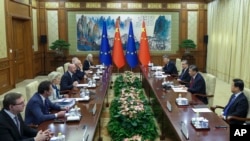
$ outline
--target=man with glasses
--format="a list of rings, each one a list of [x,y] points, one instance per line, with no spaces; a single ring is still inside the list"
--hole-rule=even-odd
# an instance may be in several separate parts
[[[28,125],[36,125],[40,124],[45,121],[54,119],[62,117],[64,117],[67,110],[70,110],[66,107],[67,108],[62,108],[58,105],[55,104],[50,101],[48,97],[51,96],[53,90],[52,89],[52,83],[49,81],[44,81],[40,83],[38,87],[38,92],[34,94],[28,103],[25,112],[25,123]],[[56,110],[60,112],[54,113],[50,113],[50,110]]]
[[[1,139],[0,140],[11,141],[18,141],[16,140],[23,141],[44,141],[48,140],[52,137],[52,133],[49,130],[37,132],[35,129],[31,128],[24,124],[24,122],[20,114],[24,109],[25,105],[25,103],[24,99],[20,93],[11,92],[11,93],[6,94],[4,97],[3,104],[3,108],[0,112],[0,135]]]

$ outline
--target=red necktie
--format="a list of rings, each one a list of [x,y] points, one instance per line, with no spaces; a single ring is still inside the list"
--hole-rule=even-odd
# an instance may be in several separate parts
[[[193,84],[194,81],[193,76],[191,79],[189,88],[191,88]]]

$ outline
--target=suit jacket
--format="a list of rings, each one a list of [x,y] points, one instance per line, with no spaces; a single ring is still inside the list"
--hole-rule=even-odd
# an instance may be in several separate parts
[[[185,69],[183,69],[181,74],[179,78],[182,82],[189,83],[191,79],[191,75],[190,77],[188,67],[185,71]]]
[[[177,69],[174,63],[170,61],[168,61],[170,62],[163,67],[163,71],[167,74],[172,74],[170,75],[174,74],[178,74]]]
[[[82,72],[79,68],[77,69],[76,70],[75,76],[76,76],[78,80],[82,80],[85,74],[83,70]]]
[[[190,85],[188,89],[189,92],[193,94],[202,94],[206,95],[206,86],[205,81],[201,74],[199,73],[198,72],[194,80],[192,81],[194,82],[191,82],[192,80],[191,78]],[[208,104],[207,98],[205,97],[196,96],[203,102],[203,103]]]
[[[18,114],[18,118],[20,123],[20,132],[19,132],[17,127],[15,123],[7,113],[2,109],[0,112],[0,135],[1,139],[0,140],[11,141],[34,141],[34,137],[36,136],[37,132],[36,130],[31,128],[24,124],[24,122],[20,114]]]
[[[48,110],[60,110],[61,109],[60,106],[57,105],[53,103],[47,98],[46,99],[48,109],[46,107],[39,93],[35,93],[28,102],[26,106],[25,115],[25,122],[27,125],[32,124],[37,125],[43,122],[48,120],[55,119],[55,114],[50,114]]]
[[[90,66],[92,66],[94,64],[87,60],[84,60],[83,66],[83,70],[89,70]]]
[[[235,99],[235,100],[231,106],[229,108],[227,114],[228,112],[228,116],[236,116],[244,118],[246,118],[248,112],[249,104],[248,106],[248,101],[246,97],[243,92]],[[230,120],[230,124],[243,124],[244,122],[245,121]],[[233,94],[230,99],[228,103],[225,107],[225,110],[229,104],[230,100],[233,98],[234,94]]]
[[[71,90],[73,87],[73,83],[74,81],[78,81],[76,74],[74,74],[73,73],[72,78],[69,72],[67,72],[69,71],[65,72],[61,79],[60,85],[60,89],[61,91],[66,90]]]

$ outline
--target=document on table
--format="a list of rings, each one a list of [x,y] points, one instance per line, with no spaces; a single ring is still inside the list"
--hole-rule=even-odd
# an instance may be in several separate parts
[[[213,112],[208,108],[193,108],[191,109],[195,112],[200,112],[198,113],[205,112]]]
[[[187,92],[187,90],[186,90],[181,87],[172,87],[173,91],[176,92]]]

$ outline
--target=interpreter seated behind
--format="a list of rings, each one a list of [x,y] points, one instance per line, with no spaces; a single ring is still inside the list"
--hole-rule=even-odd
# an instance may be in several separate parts
[[[53,90],[52,89],[52,85],[50,81],[44,81],[39,84],[37,93],[34,94],[28,102],[25,112],[25,123],[28,125],[32,124],[35,125],[41,124],[43,122],[49,120],[55,119],[57,118],[64,117],[66,112],[68,109],[68,107],[62,108],[59,106],[51,102],[48,97],[51,96]],[[51,110],[55,110],[60,112],[55,113],[51,113]]]
[[[191,79],[191,76],[189,74],[189,68],[188,61],[186,60],[182,60],[181,65],[182,63],[182,70],[180,75],[178,79],[177,80],[179,83],[184,84],[186,85],[184,86],[188,86]]]
[[[94,64],[93,63],[93,55],[92,54],[88,54],[85,60],[84,59],[83,68],[84,71],[88,70],[92,68]]]
[[[189,92],[193,94],[202,94],[206,95],[206,85],[205,81],[203,77],[198,71],[198,67],[195,65],[190,65],[189,68],[189,74],[191,78],[190,82],[189,87],[186,88],[188,92]],[[204,104],[208,104],[208,102],[207,97],[197,96],[197,98],[201,100]]]
[[[164,55],[163,58],[163,64],[164,62],[163,71],[167,74],[174,75],[178,75],[177,69],[175,63],[174,63],[171,61],[170,60],[168,56],[166,55]]]
[[[0,135],[1,139],[0,140],[9,141],[48,141],[53,135],[53,133],[49,130],[41,131],[43,130],[38,131],[30,127],[25,124],[24,123],[23,119],[20,114],[24,109],[26,104],[24,99],[22,96],[22,94],[14,92],[10,92],[5,95],[3,101],[3,108],[0,112]]]
[[[78,79],[75,74],[76,72],[76,68],[75,64],[69,64],[68,69],[68,71],[64,73],[64,74],[61,79],[60,86],[60,90],[63,91],[67,90],[71,90],[78,85]]]
[[[248,100],[243,91],[244,89],[244,84],[243,80],[239,79],[233,79],[233,82],[231,86],[231,90],[232,94],[227,104],[223,110],[221,115],[219,116],[222,118],[226,120],[230,116],[235,116],[243,118],[247,118],[246,117],[248,113],[249,103],[248,105]],[[243,124],[244,122],[245,121],[241,121],[233,119],[231,120],[229,120],[229,124]]]

